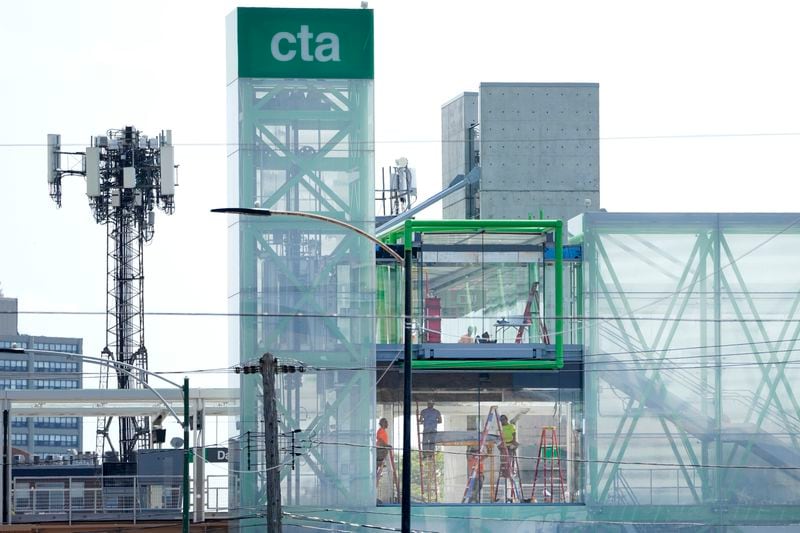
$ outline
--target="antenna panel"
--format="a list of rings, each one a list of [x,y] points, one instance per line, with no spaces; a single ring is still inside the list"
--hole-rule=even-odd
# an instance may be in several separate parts
[[[174,147],[171,145],[163,145],[160,150],[160,190],[162,196],[173,196],[175,193],[175,179],[174,156]]]
[[[60,165],[60,134],[47,134],[47,140],[48,152],[47,156],[48,168],[48,183],[51,184],[56,183],[58,174],[58,169]]]
[[[135,167],[123,167],[123,187],[128,189],[132,189],[136,187],[136,174]]]
[[[100,153],[101,149],[98,147],[87,147],[85,161],[86,169],[86,194],[90,197],[96,197],[100,196],[100,176],[99,172],[100,158]]]

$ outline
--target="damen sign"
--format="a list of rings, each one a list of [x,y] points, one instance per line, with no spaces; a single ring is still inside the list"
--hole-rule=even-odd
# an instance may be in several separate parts
[[[374,71],[373,38],[373,11],[366,9],[293,9],[270,8],[237,8],[236,13],[236,43],[238,59],[238,76],[245,78],[320,78],[343,79],[372,79]]]

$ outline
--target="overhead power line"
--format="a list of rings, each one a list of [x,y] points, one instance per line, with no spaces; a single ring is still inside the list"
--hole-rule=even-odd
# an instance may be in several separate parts
[[[623,141],[644,140],[695,139],[712,139],[716,138],[727,139],[759,137],[795,137],[800,136],[800,132],[784,131],[782,132],[735,132],[731,133],[717,132],[670,134],[619,135],[611,136],[584,136],[541,138],[526,138],[495,140],[487,139],[481,139],[481,143],[505,143],[514,142],[539,144],[544,143],[571,142]],[[454,144],[465,144],[465,140],[423,139],[378,139],[371,141],[351,141],[350,145],[397,144]],[[174,143],[174,146],[185,147],[212,147],[217,146],[228,147],[232,146],[249,147],[274,147],[274,143],[263,143],[258,145],[251,143],[235,143],[220,141],[197,141],[193,142]],[[35,142],[0,142],[1,148],[45,147],[47,143]],[[86,147],[86,142],[62,143],[61,147]],[[331,152],[338,150],[334,148]]]

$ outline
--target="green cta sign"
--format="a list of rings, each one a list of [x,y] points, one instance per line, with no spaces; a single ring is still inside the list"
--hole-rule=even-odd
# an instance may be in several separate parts
[[[366,9],[294,9],[272,8],[237,8],[238,77],[251,78],[322,78],[345,79],[372,79],[374,71],[373,30],[373,11]]]

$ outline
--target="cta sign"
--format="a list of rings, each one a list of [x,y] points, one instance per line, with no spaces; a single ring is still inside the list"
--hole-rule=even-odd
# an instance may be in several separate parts
[[[373,11],[366,9],[293,9],[271,8],[238,8],[236,12],[236,40],[238,59],[238,76],[249,78],[322,78],[345,79],[372,79],[374,71],[373,30]]]

